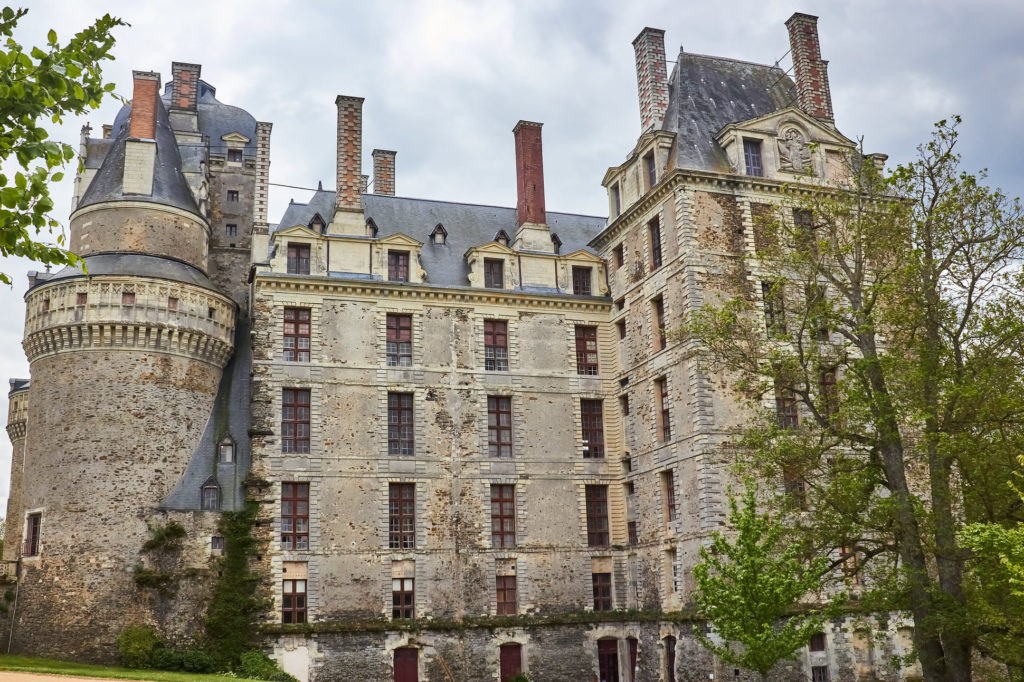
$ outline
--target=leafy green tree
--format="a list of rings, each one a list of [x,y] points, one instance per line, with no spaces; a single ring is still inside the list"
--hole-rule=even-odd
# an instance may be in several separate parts
[[[920,147],[917,159],[884,177],[867,156],[851,155],[846,187],[809,192],[794,189],[789,202],[757,219],[756,258],[745,266],[766,284],[763,292],[740,282],[731,298],[696,315],[688,330],[703,340],[711,356],[736,378],[735,388],[758,405],[775,402],[780,418],[766,414],[741,437],[748,474],[786,483],[791,524],[823,556],[832,557],[837,582],[855,570],[866,587],[861,595],[868,607],[908,612],[914,623],[914,646],[927,682],[969,682],[972,678],[972,653],[981,643],[966,562],[968,555],[957,536],[965,520],[1001,523],[1020,518],[1024,509],[1006,487],[1024,442],[1024,290],[1018,264],[1024,253],[1024,213],[1019,203],[983,185],[984,177],[961,171],[956,148],[959,119],[939,122],[930,141]],[[766,303],[772,313],[771,334],[766,333]],[[1010,662],[999,649],[984,652]]]
[[[60,124],[67,115],[77,116],[97,107],[115,86],[103,82],[102,61],[112,59],[110,53],[115,41],[110,31],[125,23],[107,14],[63,44],[53,29],[48,32],[46,47],[24,48],[13,36],[19,22],[29,10],[4,7],[0,13],[0,36],[6,39],[0,47],[0,160],[5,170],[0,176],[0,255],[24,257],[47,264],[60,265],[80,263],[80,259],[62,247],[65,238],[61,232],[56,237],[57,245],[48,244],[43,233],[52,233],[60,224],[52,215],[53,204],[48,183],[61,181],[65,164],[75,157],[74,149],[68,144],[51,140],[44,126],[48,123]],[[0,272],[0,282],[10,284],[9,275]]]
[[[720,645],[701,633],[697,636],[705,647],[725,662],[760,673],[763,680],[778,661],[789,658],[821,628],[824,618],[820,602],[812,609],[801,608],[801,601],[820,586],[820,576],[828,570],[828,562],[820,556],[808,560],[800,546],[787,540],[784,526],[769,514],[758,514],[756,488],[749,484],[739,507],[735,498],[729,500],[729,523],[736,533],[732,538],[715,532],[708,548],[701,548],[701,562],[693,569],[697,587],[695,598],[700,614],[710,622],[723,641]]]

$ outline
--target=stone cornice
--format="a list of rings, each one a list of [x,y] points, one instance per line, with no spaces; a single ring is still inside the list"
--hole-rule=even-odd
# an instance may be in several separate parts
[[[26,420],[11,421],[7,424],[6,428],[9,438],[12,442],[18,439],[26,437]]]
[[[170,327],[162,325],[123,323],[79,323],[47,328],[28,335],[23,343],[28,360],[33,362],[42,357],[75,351],[110,350],[127,349],[162,353],[186,357],[208,363],[220,368],[224,367],[232,355],[234,345],[197,330]]]

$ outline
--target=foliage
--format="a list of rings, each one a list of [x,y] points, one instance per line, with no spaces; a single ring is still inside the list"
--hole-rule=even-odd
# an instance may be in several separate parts
[[[161,670],[190,672],[195,673],[212,673],[218,670],[217,663],[213,656],[201,649],[194,648],[184,649],[178,649],[162,647],[154,651],[150,661],[150,667]]]
[[[117,642],[120,663],[129,668],[150,668],[154,653],[161,645],[161,641],[155,629],[151,626],[131,624],[124,627],[119,635]]]
[[[48,132],[39,124],[48,122],[58,124],[68,115],[79,115],[97,107],[114,86],[103,82],[102,62],[112,58],[110,52],[114,45],[113,29],[127,24],[107,14],[62,45],[55,31],[50,29],[45,47],[24,48],[12,37],[19,21],[29,10],[4,7],[0,16],[0,35],[6,39],[0,50],[0,120],[0,162],[18,164],[13,177],[0,172],[0,256],[23,256],[43,263],[59,265],[80,263],[80,258],[60,247],[64,242],[63,234],[57,235],[57,247],[37,239],[43,230],[51,231],[60,225],[52,216],[53,202],[49,193],[49,183],[61,181],[63,174],[60,169],[75,156],[74,148],[67,144],[48,140]],[[0,282],[10,284],[10,277],[0,272]]]
[[[729,501],[729,523],[736,535],[732,538],[715,532],[708,548],[701,548],[701,562],[693,569],[697,585],[695,599],[701,616],[709,620],[724,643],[718,644],[702,633],[697,636],[703,645],[724,661],[765,675],[780,660],[792,657],[797,649],[807,644],[811,635],[820,630],[824,617],[821,610],[801,610],[800,601],[819,586],[821,574],[827,570],[827,561],[821,557],[805,558],[803,548],[786,540],[784,527],[769,514],[758,514],[756,486],[749,483],[740,507],[732,496]]]
[[[141,565],[135,565],[133,572],[133,579],[137,586],[144,588],[153,589],[164,596],[172,595],[175,590],[176,577],[174,573],[147,568]]]
[[[143,544],[142,549],[146,551],[169,550],[175,550],[180,549],[182,542],[187,536],[187,532],[185,528],[181,523],[172,520],[165,524],[150,526],[150,538]]]
[[[247,679],[268,680],[272,682],[297,682],[295,677],[282,671],[275,662],[262,652],[257,650],[249,650],[240,655],[240,665],[235,669],[239,676]]]
[[[218,561],[219,576],[205,618],[206,647],[223,668],[234,668],[240,663],[242,654],[251,649],[255,643],[256,619],[266,607],[266,603],[259,593],[260,577],[249,569],[250,558],[255,556],[258,544],[251,532],[258,512],[258,504],[250,499],[242,511],[222,513],[217,530],[225,538],[224,554]]]
[[[786,423],[767,410],[741,437],[745,472],[762,480],[786,481],[790,525],[821,555],[833,557],[831,579],[839,583],[855,579],[864,586],[863,599],[877,609],[908,611],[914,621],[914,642],[926,681],[969,680],[977,632],[986,627],[970,600],[982,595],[966,590],[966,555],[956,536],[964,521],[1013,522],[1024,516],[1024,506],[1006,487],[1024,442],[1024,282],[1017,265],[1024,254],[1024,212],[1018,202],[984,186],[984,176],[962,172],[956,152],[958,119],[939,122],[930,141],[920,147],[917,159],[883,178],[869,158],[852,154],[843,191],[794,192],[792,202],[756,223],[757,259],[746,266],[766,284],[764,295],[741,282],[722,304],[706,308],[686,327],[736,380],[734,387],[757,405],[797,403],[800,424]],[[765,329],[765,297],[779,319],[769,337]]]

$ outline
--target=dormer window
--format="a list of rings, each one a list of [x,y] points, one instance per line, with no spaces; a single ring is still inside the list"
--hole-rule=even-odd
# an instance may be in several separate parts
[[[651,189],[656,183],[656,168],[654,152],[652,151],[643,157],[644,170],[646,182],[646,190]]]
[[[310,246],[307,244],[288,244],[287,265],[287,272],[290,274],[301,274],[306,275],[310,274]]]
[[[503,230],[499,230],[494,237],[494,241],[504,246],[508,246],[510,240],[508,234]]]
[[[388,281],[400,281],[409,282],[409,251],[392,251],[388,250]]]
[[[444,245],[446,242],[447,232],[441,223],[438,223],[431,233],[431,242],[435,245]]]
[[[484,258],[484,286],[487,288],[494,288],[499,289],[504,288],[503,261],[498,259],[494,259]]]
[[[308,227],[312,230],[321,234],[326,233],[326,229],[327,227],[326,222],[318,212],[312,218],[308,224]]]
[[[557,254],[559,253],[562,245],[562,241],[557,234],[552,233],[551,238],[554,253]]]
[[[232,163],[242,163],[243,158],[243,154],[242,149],[227,149],[227,162]]]
[[[377,238],[379,229],[375,223],[372,218],[366,221],[366,236],[373,238]]]
[[[764,177],[762,158],[762,145],[760,140],[748,139],[744,139],[743,142],[745,169],[745,174],[749,176],[760,177]]]
[[[235,444],[230,436],[225,436],[220,442],[218,446],[218,459],[220,463],[225,464],[235,463]]]
[[[201,509],[205,511],[219,511],[221,507],[220,498],[220,488],[215,478],[211,476],[201,488]]]

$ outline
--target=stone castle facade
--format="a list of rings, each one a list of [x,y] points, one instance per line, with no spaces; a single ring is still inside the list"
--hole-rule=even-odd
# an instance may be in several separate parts
[[[698,548],[725,521],[729,436],[748,418],[717,375],[698,360],[693,342],[667,333],[675,320],[718,296],[741,262],[752,290],[760,293],[754,218],[796,183],[812,190],[842,182],[843,160],[855,146],[836,129],[814,16],[795,14],[788,23],[795,78],[776,67],[684,53],[668,75],[662,30],[644,29],[635,41],[642,130],[635,147],[603,176],[609,199],[608,219],[548,212],[544,194],[541,124],[521,120],[515,128],[518,206],[505,208],[396,197],[396,152],[373,150],[373,194],[362,171],[362,98],[339,96],[336,189],[317,191],[271,226],[267,216],[271,126],[219,101],[197,65],[176,63],[161,95],[159,73],[135,72],[133,101],[97,139],[84,130],[70,241],[89,269],[35,275],[26,300],[25,346],[32,381],[12,380],[8,429],[15,450],[3,558],[16,569],[18,598],[8,625],[13,651],[102,660],[114,657],[117,634],[128,623],[152,623],[175,642],[199,627],[220,545],[217,516],[255,499],[264,546],[258,561],[274,607],[264,615],[265,645],[290,673],[310,680],[510,680],[521,671],[533,680],[672,681],[743,678],[699,648],[688,611]],[[778,679],[910,680],[917,672],[892,663],[910,650],[910,631],[891,624],[876,637],[849,621],[834,622]],[[172,520],[188,530],[182,561],[191,575],[170,601],[139,585],[136,568],[156,561],[142,549],[154,526]]]

